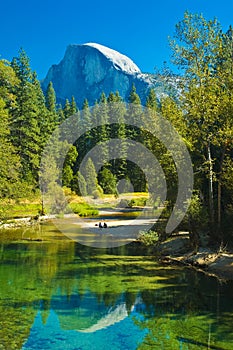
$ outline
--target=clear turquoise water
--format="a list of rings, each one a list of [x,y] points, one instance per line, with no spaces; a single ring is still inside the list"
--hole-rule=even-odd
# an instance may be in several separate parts
[[[55,242],[1,243],[0,251],[0,349],[76,350],[97,350],[108,349],[112,350],[183,349],[233,349],[233,286],[232,282],[221,284],[214,278],[206,277],[204,274],[182,268],[161,266],[150,256],[142,256],[138,249],[130,245],[118,248],[101,250],[82,246],[70,241],[53,241]]]

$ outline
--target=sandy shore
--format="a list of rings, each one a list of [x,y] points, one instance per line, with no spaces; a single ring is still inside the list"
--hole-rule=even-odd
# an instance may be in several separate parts
[[[151,210],[145,212],[141,210],[141,215],[138,215],[135,219],[133,213],[140,211],[136,209],[121,208],[117,209],[105,208],[100,211],[98,217],[88,218],[81,218],[77,216],[66,218],[68,217],[53,220],[56,227],[63,233],[71,239],[85,245],[96,247],[114,247],[123,245],[131,242],[137,239],[141,230],[149,230],[157,220],[151,215]],[[106,222],[108,228],[99,228],[99,222]]]

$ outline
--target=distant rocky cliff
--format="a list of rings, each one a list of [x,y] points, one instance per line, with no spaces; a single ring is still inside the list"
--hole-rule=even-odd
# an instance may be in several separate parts
[[[62,60],[59,64],[52,66],[49,70],[46,77],[42,82],[42,87],[44,92],[51,80],[56,92],[57,100],[64,103],[67,98],[70,99],[73,94],[80,108],[85,98],[87,98],[90,105],[93,105],[103,91],[107,95],[111,92],[119,91],[120,95],[127,101],[130,92],[133,84],[135,85],[137,92],[141,98],[143,104],[151,87],[155,87],[160,94],[163,89],[161,82],[157,81],[156,76],[152,74],[143,74],[133,61],[129,58],[116,51],[101,45],[93,43],[88,43],[81,45],[69,45]]]

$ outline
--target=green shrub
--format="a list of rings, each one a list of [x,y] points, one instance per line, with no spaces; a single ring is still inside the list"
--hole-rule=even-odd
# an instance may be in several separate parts
[[[140,206],[138,207],[143,207],[145,206],[148,199],[149,198],[144,197],[140,197],[140,198],[131,199],[128,204],[128,207],[132,208],[133,207]]]
[[[141,231],[139,232],[138,241],[139,241],[145,245],[147,246],[151,246],[155,245],[158,241],[159,240],[159,236],[157,232],[150,230],[148,231]]]
[[[97,185],[97,189],[92,192],[92,194],[94,198],[95,199],[102,198],[103,196],[103,190],[101,186],[99,185]]]
[[[90,206],[89,204],[85,203],[72,203],[69,205],[73,212],[78,215],[83,217],[90,216],[95,216],[99,214],[98,210]]]

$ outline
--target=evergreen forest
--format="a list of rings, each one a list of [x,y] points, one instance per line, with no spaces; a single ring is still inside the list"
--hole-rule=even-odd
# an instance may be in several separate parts
[[[147,130],[127,124],[129,114],[146,125],[149,110],[151,116],[159,114],[169,121],[181,137],[191,156],[194,175],[194,188],[187,213],[177,230],[185,229],[189,231],[194,246],[201,244],[202,238],[207,235],[210,244],[229,243],[233,240],[233,46],[233,30],[231,26],[225,33],[217,19],[207,20],[201,15],[186,12],[182,20],[176,24],[174,35],[169,39],[172,53],[172,61],[180,71],[180,75],[176,75],[167,70],[160,74],[166,84],[175,84],[177,94],[157,96],[152,88],[148,93],[146,105],[142,105],[140,98],[133,85],[127,101],[123,101],[117,90],[106,96],[104,91],[93,106],[89,106],[88,100],[82,101],[82,108],[78,109],[79,104],[72,96],[62,105],[57,103],[56,94],[51,81],[46,91],[42,91],[36,72],[32,71],[29,58],[23,48],[11,62],[0,59],[0,180],[1,220],[6,216],[7,203],[16,202],[21,198],[43,195],[43,190],[57,191],[57,206],[61,209],[58,159],[65,158],[62,167],[62,186],[80,196],[93,196],[97,198],[104,194],[112,194],[118,196],[120,192],[128,192],[132,187],[135,192],[148,192],[148,185],[144,173],[137,164],[130,160],[129,149],[130,141],[139,142],[154,154],[166,175],[167,195],[162,217],[168,218],[174,205],[178,189],[177,171],[172,155],[158,139]],[[90,156],[80,170],[80,166],[88,152],[102,142],[98,156],[103,162],[98,172]],[[111,139],[122,140],[117,159],[109,160],[108,149],[104,145]],[[87,130],[74,142],[70,130],[75,130]],[[166,238],[162,222],[155,229],[162,238]],[[113,114],[117,117],[118,123],[109,123]],[[46,176],[40,176],[41,169],[46,170]],[[99,126],[92,127],[94,118]],[[44,212],[43,205],[40,214]],[[63,124],[63,128],[57,128]]]

